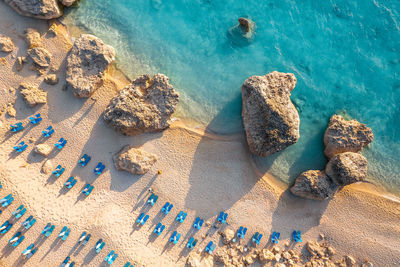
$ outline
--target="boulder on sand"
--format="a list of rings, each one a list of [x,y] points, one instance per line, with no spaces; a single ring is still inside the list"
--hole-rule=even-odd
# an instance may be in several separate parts
[[[62,16],[62,11],[59,7],[58,0],[4,0],[8,5],[21,15],[41,19],[52,19],[57,18]]]
[[[157,156],[151,153],[141,150],[142,149],[137,149],[131,146],[127,145],[120,150],[117,154],[115,154],[113,159],[115,164],[116,168],[120,170],[124,170],[136,175],[146,174],[157,161]]]
[[[325,169],[325,173],[333,180],[333,182],[340,186],[343,186],[358,182],[364,181],[367,175],[367,159],[359,153],[347,152],[343,153],[337,154],[331,158],[327,164]]]
[[[42,43],[40,33],[36,30],[31,28],[27,28],[25,32],[25,39],[30,49],[31,48],[37,47],[41,46]]]
[[[314,170],[310,170],[300,174],[297,178],[294,185],[289,190],[295,195],[304,198],[316,200],[324,200],[332,197],[337,191],[339,187],[326,175],[324,171]]]
[[[242,86],[242,116],[248,144],[251,152],[258,156],[264,157],[280,151],[297,142],[300,136],[299,131],[300,120],[298,112],[290,99],[290,93],[294,88],[297,81],[294,75],[289,73],[281,73],[275,71],[264,76],[253,76],[247,79]]]
[[[25,83],[21,83],[20,88],[20,93],[25,102],[31,107],[33,107],[39,104],[43,104],[47,103],[47,92],[44,91],[35,86],[31,86],[31,85]]]
[[[42,68],[48,68],[50,65],[52,55],[49,51],[42,47],[36,47],[29,49],[28,52],[29,57],[32,59],[33,63]]]
[[[46,144],[39,144],[35,146],[34,151],[36,153],[41,155],[45,157],[49,156],[49,155],[51,152],[53,148],[50,146]]]
[[[179,95],[169,83],[168,77],[162,74],[155,74],[152,78],[148,75],[144,75],[138,78],[129,85],[121,90],[117,96],[113,98],[104,113],[103,118],[109,125],[122,134],[133,135],[143,132],[155,132],[163,130],[169,127],[170,123],[170,118],[175,110],[179,100]]]
[[[373,141],[374,137],[371,128],[367,127],[366,125],[361,123],[356,120],[352,120],[346,121],[342,116],[338,115],[333,115],[330,120],[329,124],[325,132],[324,137],[325,150],[324,151],[325,155],[330,159],[333,155],[345,152],[360,152],[367,145]]]
[[[72,48],[67,57],[67,66],[66,75],[67,87],[71,88],[75,96],[79,98],[86,98],[91,96],[103,83],[103,79],[107,68],[115,59],[115,52],[113,47],[105,44],[101,39],[89,34],[82,34],[74,43]]]
[[[0,34],[0,51],[8,53],[13,51],[15,46],[14,45],[13,41],[9,37],[2,34]]]

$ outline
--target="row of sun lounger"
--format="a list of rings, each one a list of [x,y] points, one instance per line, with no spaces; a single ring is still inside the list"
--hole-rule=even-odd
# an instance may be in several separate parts
[[[61,267],[73,267],[75,264],[76,263],[72,261],[70,262],[71,259],[70,256],[67,256],[64,260],[60,266]]]

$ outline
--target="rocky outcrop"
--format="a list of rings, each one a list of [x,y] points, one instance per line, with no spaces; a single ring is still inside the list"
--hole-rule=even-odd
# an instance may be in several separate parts
[[[79,38],[75,40],[74,44],[67,58],[67,67],[66,76],[67,86],[72,89],[75,96],[79,98],[86,98],[91,96],[103,83],[103,79],[107,68],[115,59],[115,51],[111,46],[104,44],[102,40],[92,35],[86,34],[82,34]]]
[[[42,47],[35,47],[30,49],[29,48],[28,53],[29,57],[32,59],[33,63],[42,68],[48,68],[50,65],[52,55],[51,54],[49,51]]]
[[[314,170],[310,170],[302,173],[296,180],[294,186],[291,187],[290,190],[294,195],[304,198],[318,200],[324,200],[332,197],[337,191],[339,187],[326,175],[324,171]]]
[[[8,53],[13,51],[15,46],[14,45],[13,41],[9,37],[2,34],[0,34],[0,51]]]
[[[70,6],[76,2],[76,0],[61,0],[62,5],[66,6]]]
[[[33,107],[39,104],[43,104],[47,103],[47,92],[44,91],[35,86],[32,86],[28,84],[24,83],[23,82],[20,86],[20,93],[25,102],[31,107]]]
[[[333,155],[345,152],[360,152],[367,145],[373,141],[374,137],[371,129],[365,125],[355,120],[346,121],[342,116],[338,115],[333,115],[330,120],[328,127],[325,132],[324,138],[325,148],[324,154],[330,159]]]
[[[290,99],[290,93],[294,88],[297,81],[294,75],[289,73],[281,73],[276,71],[263,76],[253,76],[247,79],[242,86],[242,116],[248,144],[251,152],[258,156],[264,157],[280,151],[297,142],[300,136],[299,131],[300,120],[298,112]]]
[[[39,144],[35,146],[34,151],[36,153],[41,155],[45,157],[49,156],[50,152],[51,154],[52,148],[52,147],[46,144]]]
[[[361,182],[365,180],[367,175],[367,159],[359,153],[347,152],[338,154],[332,157],[326,166],[325,172],[333,181],[335,183],[340,186],[343,186],[358,182]]]
[[[17,12],[21,15],[41,19],[53,19],[62,16],[62,11],[59,7],[58,0],[3,0]]]
[[[170,124],[170,118],[175,110],[179,100],[179,95],[169,83],[168,77],[162,74],[155,74],[151,79],[149,75],[144,75],[138,78],[129,85],[121,90],[117,96],[111,100],[103,115],[104,120],[112,127],[119,132],[128,135],[134,135],[143,132],[156,132],[166,129]]]
[[[115,154],[113,159],[115,166],[118,170],[122,170],[127,171],[135,175],[141,175],[147,173],[156,162],[157,160],[157,156],[151,153],[138,149],[132,147],[128,145],[120,149],[122,150]]]
[[[37,47],[41,46],[41,38],[40,34],[37,30],[30,28],[28,28],[25,32],[25,39],[30,49],[31,48]]]

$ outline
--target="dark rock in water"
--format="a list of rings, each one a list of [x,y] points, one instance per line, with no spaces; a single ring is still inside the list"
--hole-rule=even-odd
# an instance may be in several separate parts
[[[332,198],[339,188],[325,173],[324,171],[314,170],[308,170],[310,171],[303,172],[296,180],[294,185],[289,190],[295,195],[304,198],[316,200],[323,200],[327,199]]]
[[[227,35],[228,38],[233,45],[238,46],[244,46],[248,45],[253,41],[255,33],[256,25],[254,22],[249,19],[242,17],[238,19],[239,23],[228,30]]]
[[[41,19],[52,19],[57,18],[62,16],[62,11],[59,7],[58,0],[5,0],[5,2],[13,8],[17,12],[21,15]]]
[[[326,166],[325,171],[328,176],[339,186],[343,186],[358,182],[361,182],[365,180],[367,175],[367,159],[359,153],[347,152],[338,154],[332,157]]]
[[[248,144],[251,152],[256,155],[264,157],[280,151],[297,142],[300,136],[299,132],[300,120],[298,112],[294,106],[290,99],[290,93],[294,88],[297,81],[294,75],[290,73],[281,73],[276,71],[263,76],[253,76],[247,79],[242,86],[242,116]]]
[[[103,117],[106,122],[113,128],[121,133],[128,135],[134,135],[143,132],[154,132],[161,131],[169,127],[170,123],[170,118],[175,110],[179,100],[179,95],[169,83],[168,77],[162,74],[157,74],[151,78],[149,75],[144,75],[138,78],[131,84],[122,89],[116,97],[112,99],[105,111]]]
[[[240,25],[246,32],[249,32],[250,30],[250,21],[248,19],[244,18],[242,18],[242,17],[238,19],[238,21]]]

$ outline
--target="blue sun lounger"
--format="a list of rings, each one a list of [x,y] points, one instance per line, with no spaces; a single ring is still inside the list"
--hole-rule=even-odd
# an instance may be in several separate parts
[[[169,240],[171,243],[176,244],[177,244],[177,243],[179,240],[181,236],[181,234],[176,231],[174,231]]]
[[[301,243],[302,241],[301,235],[301,231],[299,230],[297,231],[293,231],[292,236],[293,240],[297,243]]]
[[[14,200],[13,196],[12,198],[11,196],[10,198],[6,200],[6,201],[1,204],[2,207],[6,207],[10,205]]]
[[[23,227],[27,230],[33,226],[36,221],[36,219],[34,219],[32,215],[28,217],[22,224]]]
[[[12,194],[8,194],[8,195],[1,199],[0,200],[0,204],[2,204],[8,201],[12,196]]]
[[[91,157],[86,154],[85,154],[79,159],[78,164],[79,165],[82,167],[85,167],[91,159]]]
[[[0,234],[2,234],[2,235],[6,233],[10,230],[13,225],[13,224],[8,221],[6,221],[0,228]]]
[[[182,211],[180,211],[176,218],[176,221],[180,222],[178,223],[183,223],[187,215],[188,214]]]
[[[70,256],[67,256],[61,264],[60,267],[65,267],[66,265],[66,263],[67,265],[70,260]]]
[[[242,226],[240,226],[239,230],[237,232],[237,237],[241,239],[244,239],[245,235],[247,231],[247,228]]]
[[[71,176],[64,184],[64,185],[68,190],[72,188],[77,182],[77,178],[76,180],[75,178]]]
[[[257,245],[261,244],[260,243],[260,241],[263,236],[263,235],[257,232],[253,235],[252,240],[252,242]]]
[[[197,217],[193,225],[193,229],[194,228],[198,230],[200,230],[204,222],[204,220],[199,217]]]
[[[28,259],[32,257],[36,252],[38,248],[34,248],[30,251],[31,252],[27,254],[26,257]]]
[[[23,140],[22,142],[21,142],[17,145],[13,147],[14,150],[19,153],[23,152],[28,146]]]
[[[59,177],[64,173],[65,169],[65,168],[61,166],[63,165],[58,165],[54,171],[51,173],[57,178]]]
[[[280,233],[278,232],[273,232],[271,236],[271,239],[272,243],[278,244],[280,236]]]
[[[88,234],[84,240],[83,239],[82,246],[85,246],[89,241],[91,237],[91,234]]]
[[[0,189],[4,188],[3,187],[0,181]]]
[[[173,204],[171,204],[168,202],[166,202],[164,206],[163,206],[161,211],[166,215],[170,212],[173,207]]]
[[[37,114],[29,117],[29,120],[32,125],[35,125],[41,122],[42,121],[41,114],[39,113]]]
[[[51,223],[47,223],[47,224],[42,231],[41,234],[45,236],[45,237],[49,237],[53,231],[55,227],[56,226],[49,224]]]
[[[149,215],[144,214],[146,213],[141,213],[137,220],[136,221],[138,224],[143,225],[144,225],[149,218]]]
[[[216,247],[216,244],[213,243],[213,241],[210,241],[206,247],[205,250],[205,252],[207,252],[211,255]]]
[[[51,136],[55,131],[52,126],[47,127],[46,129],[42,131],[44,137],[46,137],[46,138]]]
[[[158,196],[153,193],[152,193],[149,198],[148,197],[147,204],[148,204],[152,206],[154,206],[158,199]]]
[[[96,243],[95,247],[94,248],[97,254],[101,252],[100,251],[104,248],[105,244],[102,239],[99,239]]]
[[[21,236],[21,232],[17,232],[9,241],[9,245],[10,244],[14,247],[16,247],[23,241],[25,237],[22,234]]]
[[[124,267],[134,267],[134,265],[132,265],[129,261],[125,263]]]
[[[159,236],[160,236],[164,229],[165,229],[165,225],[161,224],[163,223],[158,223],[153,232]]]
[[[30,244],[27,248],[23,250],[22,255],[25,256],[29,254],[29,252],[30,254],[33,248],[34,250],[34,243]]]
[[[87,196],[89,196],[89,195],[92,191],[94,188],[94,186],[89,184],[86,184],[86,185],[82,191],[82,195],[83,194]]]
[[[217,220],[219,220],[217,221],[223,224],[226,224],[227,219],[228,215],[227,213],[222,212],[221,211]]]
[[[77,243],[79,244],[85,239],[87,235],[86,231],[85,231],[81,234],[80,238],[79,238]]]
[[[196,245],[198,241],[198,240],[193,237],[191,237],[188,242],[186,246],[188,249],[192,250]]]
[[[118,256],[119,255],[115,253],[113,249],[106,257],[105,260],[108,264],[112,264]]]
[[[58,238],[63,239],[61,240],[66,240],[66,239],[68,236],[71,230],[71,229],[66,226],[64,226],[60,232],[58,236]]]
[[[24,208],[24,205],[20,205],[17,210],[16,210],[11,214],[17,219],[18,219],[23,216],[26,212],[26,208]]]
[[[55,142],[55,147],[59,149],[59,150],[63,149],[67,142],[67,140],[63,138],[60,138],[58,142],[56,144]]]
[[[93,170],[96,175],[100,175],[104,170],[105,169],[105,165],[100,162],[99,162],[94,169],[95,170]]]
[[[22,124],[22,122],[18,122],[18,123],[10,125],[10,131],[15,133],[16,132],[22,131],[24,128]]]
[[[24,241],[25,236],[21,236],[11,245],[15,248],[16,247],[21,243],[22,243],[23,239]]]

